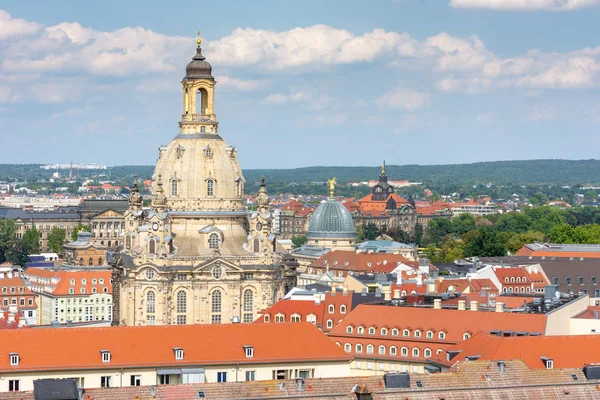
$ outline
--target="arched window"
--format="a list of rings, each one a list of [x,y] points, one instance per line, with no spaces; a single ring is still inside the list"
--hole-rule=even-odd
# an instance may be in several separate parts
[[[257,238],[255,238],[253,242],[254,252],[256,253],[260,252],[260,240]]]
[[[415,357],[419,357],[420,350],[416,347],[412,349],[412,356]]]
[[[251,312],[253,309],[253,294],[252,290],[248,289],[246,290],[245,290],[243,295],[244,307],[244,311],[247,312]]]
[[[445,332],[439,332],[438,334],[438,338],[443,340],[443,338],[444,340],[446,336]]]
[[[156,248],[156,243],[154,239],[150,239],[149,244],[149,253],[151,254],[155,254]]]
[[[391,334],[393,336],[398,336],[399,332],[398,329],[394,329],[396,328],[392,329]]]
[[[180,290],[177,294],[177,313],[186,313],[187,307],[187,295],[185,291],[184,290]]]
[[[386,350],[385,346],[381,345],[380,345],[378,349],[378,354],[381,355],[385,355],[386,351]]]
[[[126,236],[126,247],[127,249],[131,248],[131,238],[130,236]]]
[[[511,277],[510,280],[511,283],[515,282],[515,278],[513,277]]]
[[[390,353],[390,355],[395,356],[397,351],[396,347],[395,346],[391,346],[389,351]]]
[[[408,356],[408,348],[406,347],[402,347],[401,351],[401,355],[404,356]]]
[[[88,265],[91,266],[93,266],[93,259],[90,257],[88,261]]]
[[[171,196],[175,197],[178,196],[178,181],[174,179],[171,182]]]
[[[346,331],[348,333],[352,333],[353,331],[353,327],[351,326],[347,326]]]
[[[364,327],[360,326],[359,328],[358,326],[357,333],[360,334],[364,334]]]
[[[425,349],[424,352],[424,357],[428,358],[431,357],[432,353],[430,349]]]
[[[350,343],[346,343],[344,346],[344,350],[347,352],[351,352],[352,350],[352,345]]]
[[[526,290],[527,293],[531,292],[530,291],[530,287],[527,287]]]
[[[355,352],[358,353],[362,353],[362,345],[360,344],[356,344],[355,348]]]
[[[345,314],[346,312],[346,305],[341,305],[340,308],[340,312],[341,314]]]
[[[214,182],[212,179],[208,179],[210,180],[207,180],[207,196],[214,196]]]
[[[419,330],[415,330],[414,333],[414,337],[419,338],[421,337],[421,332]]]
[[[155,313],[155,294],[153,291],[149,291],[147,294],[146,304],[147,312],[147,313],[151,314]]]
[[[102,266],[103,264],[103,260],[104,259],[100,258],[98,260],[98,266]]]
[[[209,248],[214,249],[219,249],[219,244],[220,240],[219,239],[219,235],[216,233],[211,233],[209,237]]]
[[[505,283],[508,283],[509,282],[509,278],[507,277],[505,277]]]
[[[369,335],[374,335],[376,330],[374,327],[369,327],[368,332]]]
[[[79,260],[79,266],[83,266],[84,264],[84,260],[85,259],[81,258]]]
[[[367,354],[373,354],[374,350],[374,346],[370,344],[366,346],[368,347],[367,348],[366,350]]]
[[[433,332],[431,331],[427,331],[426,336],[429,339],[433,338]]]
[[[335,312],[335,306],[333,305],[329,305],[328,307],[328,311],[331,315],[332,314]]]
[[[301,317],[298,315],[292,315],[291,318],[291,322],[301,322]],[[282,320],[281,322],[283,322]]]
[[[265,323],[269,323],[270,321],[270,317],[269,315],[265,315],[264,317],[264,321]]]
[[[469,339],[471,335],[468,333],[464,333],[463,336],[463,340],[465,340]]]
[[[410,336],[410,330],[406,329],[404,330],[403,331],[403,336],[406,337]]]
[[[222,301],[221,303],[222,298],[221,291],[219,290],[215,290],[212,294],[211,298],[212,302],[211,303],[211,309],[213,313],[220,313],[222,310]]]
[[[333,320],[329,319],[326,324],[327,329],[332,329],[333,327]]]
[[[389,331],[385,328],[381,328],[381,334],[382,336],[386,336],[388,332]]]
[[[276,323],[280,323],[284,322],[285,317],[282,315],[276,315],[275,320]],[[297,317],[298,319],[298,321],[294,321],[294,317],[292,317],[292,322],[299,322],[299,317]]]
[[[201,126],[200,131],[202,133],[206,132],[206,130],[205,126]]]

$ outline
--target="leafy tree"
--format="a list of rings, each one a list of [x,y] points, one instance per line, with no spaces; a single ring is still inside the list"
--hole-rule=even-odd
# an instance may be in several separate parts
[[[66,231],[61,228],[53,228],[49,233],[47,237],[48,248],[53,252],[58,253],[62,252],[63,246],[66,240]]]
[[[548,235],[548,241],[555,243],[562,243],[564,244],[573,243],[573,228],[568,224],[564,223],[555,226],[551,229]]]
[[[465,245],[463,241],[451,236],[447,236],[439,252],[439,257],[442,262],[450,263],[460,259],[464,258],[464,249]]]
[[[544,232],[529,231],[524,233],[517,234],[513,234],[510,238],[507,243],[508,251],[514,254],[526,244],[531,243],[544,241]]]
[[[444,218],[435,218],[430,221],[427,227],[426,240],[427,243],[436,244],[440,244],[443,238],[449,234],[453,232],[453,228],[452,221],[448,219]]]
[[[423,227],[421,224],[417,223],[415,226],[414,233],[414,243],[418,244],[416,245],[419,246],[420,246],[423,240]]]
[[[477,230],[469,232],[462,237],[465,241],[464,254],[466,257],[477,256],[481,257],[490,256],[502,256],[506,255],[507,249],[507,243],[510,235],[504,232],[498,232],[490,227],[483,227]]]
[[[72,241],[76,241],[78,238],[78,236],[79,232],[83,231],[87,232],[91,232],[91,227],[88,225],[78,224],[73,230],[71,233],[71,239]]]
[[[27,254],[36,254],[40,253],[40,234],[35,227],[27,229],[23,236],[22,240],[22,244]]]
[[[0,220],[0,263],[7,261],[7,252],[11,249],[14,244],[14,240],[16,235],[16,226],[13,220]]]
[[[307,239],[305,235],[301,235],[299,236],[293,236],[291,240],[292,240],[293,246],[294,248],[298,248],[305,244],[307,241]]]
[[[597,201],[598,199],[598,194],[593,190],[587,190],[584,194],[584,199],[587,201]]]
[[[410,243],[412,240],[411,235],[407,232],[399,228],[394,228],[396,229],[389,230],[385,233],[393,239],[391,240],[397,241],[403,243]]]
[[[27,263],[29,254],[28,250],[24,241],[14,238],[12,246],[6,251],[6,258],[10,263],[14,265],[18,265],[23,267]],[[39,235],[38,237],[38,242],[39,240]],[[38,245],[39,247],[39,241]]]
[[[496,222],[494,226],[497,231],[518,233],[522,233],[528,231],[532,221],[531,217],[525,214],[517,213],[507,213],[501,215]]]
[[[458,216],[452,219],[452,232],[460,235],[469,231],[476,229],[476,222],[475,217],[471,214],[463,213]]]
[[[356,228],[357,234],[357,241],[360,242],[368,240],[374,240],[378,237],[380,233],[378,227],[373,223],[369,223],[365,225],[361,225]]]

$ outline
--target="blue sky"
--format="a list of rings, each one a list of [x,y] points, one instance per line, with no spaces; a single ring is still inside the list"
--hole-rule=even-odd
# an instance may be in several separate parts
[[[383,158],[390,164],[434,164],[515,159],[556,158],[578,159],[597,158],[600,138],[600,0],[374,0],[367,6],[364,1],[211,1],[181,2],[90,0],[33,1],[5,0],[0,2],[0,129],[3,151],[2,163],[97,162],[111,165],[154,164],[158,146],[169,142],[177,133],[181,107],[180,83],[187,63],[195,53],[195,30],[202,29],[204,50],[217,80],[216,110],[222,137],[237,147],[242,168],[286,168],[316,165],[378,165]]]

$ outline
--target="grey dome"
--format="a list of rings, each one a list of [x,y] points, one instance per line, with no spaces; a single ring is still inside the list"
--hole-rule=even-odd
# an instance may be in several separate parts
[[[212,68],[210,64],[206,60],[204,56],[202,55],[200,46],[198,47],[196,56],[194,56],[191,62],[187,65],[186,70],[186,78],[195,78],[208,77],[212,76]]]
[[[334,200],[330,199],[318,207],[311,218],[307,235],[307,239],[316,238],[355,238],[356,236],[354,224],[352,216],[345,206]]]

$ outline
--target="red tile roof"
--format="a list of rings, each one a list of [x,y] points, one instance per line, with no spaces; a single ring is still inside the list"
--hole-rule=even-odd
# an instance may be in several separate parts
[[[288,324],[235,324],[150,326],[70,329],[43,328],[14,331],[10,330],[0,331],[0,354],[18,353],[22,362],[17,366],[10,366],[9,357],[0,357],[0,372],[89,369],[105,369],[111,365],[118,367],[149,366],[210,365],[232,364],[331,361],[350,361],[350,357],[331,340],[313,325],[306,323]],[[184,349],[184,360],[175,360],[173,351],[176,347]],[[243,346],[253,346],[255,355],[251,359],[246,358]],[[100,350],[110,350],[111,362],[102,362]]]
[[[459,361],[464,361],[466,357],[480,355],[480,360],[522,360],[529,367],[533,369],[543,369],[547,368],[541,357],[546,357],[553,360],[553,368],[583,368],[586,364],[597,363],[600,359],[600,335],[548,336],[501,337],[482,333],[476,335],[465,341],[452,347],[448,351],[461,351],[458,355],[449,361],[444,353],[431,357],[435,361],[444,365],[453,365]]]
[[[327,253],[311,263],[309,267],[320,269],[324,269],[328,266],[330,270],[341,271],[351,271],[359,273],[363,272],[382,273],[391,273],[398,267],[398,263],[402,263],[413,267],[408,260],[399,254],[377,253],[367,253],[363,252],[359,253],[353,251],[335,250]]]
[[[294,314],[300,316],[300,321],[305,322],[307,321],[307,316],[311,315],[311,314],[315,316],[317,325],[321,326],[322,324],[324,303],[322,302],[317,303],[312,300],[300,300],[284,299],[278,301],[271,307],[261,312],[262,316],[254,322],[261,323],[265,323],[265,316],[269,315],[269,322],[275,323],[275,316],[281,313],[284,319],[283,322],[292,322],[291,318]]]
[[[93,294],[95,288],[95,293],[112,293],[112,272],[108,270],[71,271],[67,270],[54,271],[41,268],[28,268],[25,273],[26,276],[34,276],[46,278],[57,278],[58,282],[51,293],[56,296],[88,295]],[[85,289],[85,293],[81,293],[81,289]],[[70,289],[74,290],[73,294],[70,293]]]
[[[342,323],[332,330],[331,335],[346,335],[346,327],[350,325],[357,326],[361,325],[366,327],[373,326],[377,327],[388,326],[389,328],[430,330],[447,332],[446,341],[462,341],[464,332],[489,332],[493,330],[508,330],[544,333],[546,328],[546,316],[542,314],[531,314],[501,313],[485,311],[472,311],[468,310],[462,311],[451,309],[438,309],[414,307],[375,305],[359,305],[346,317]]]

